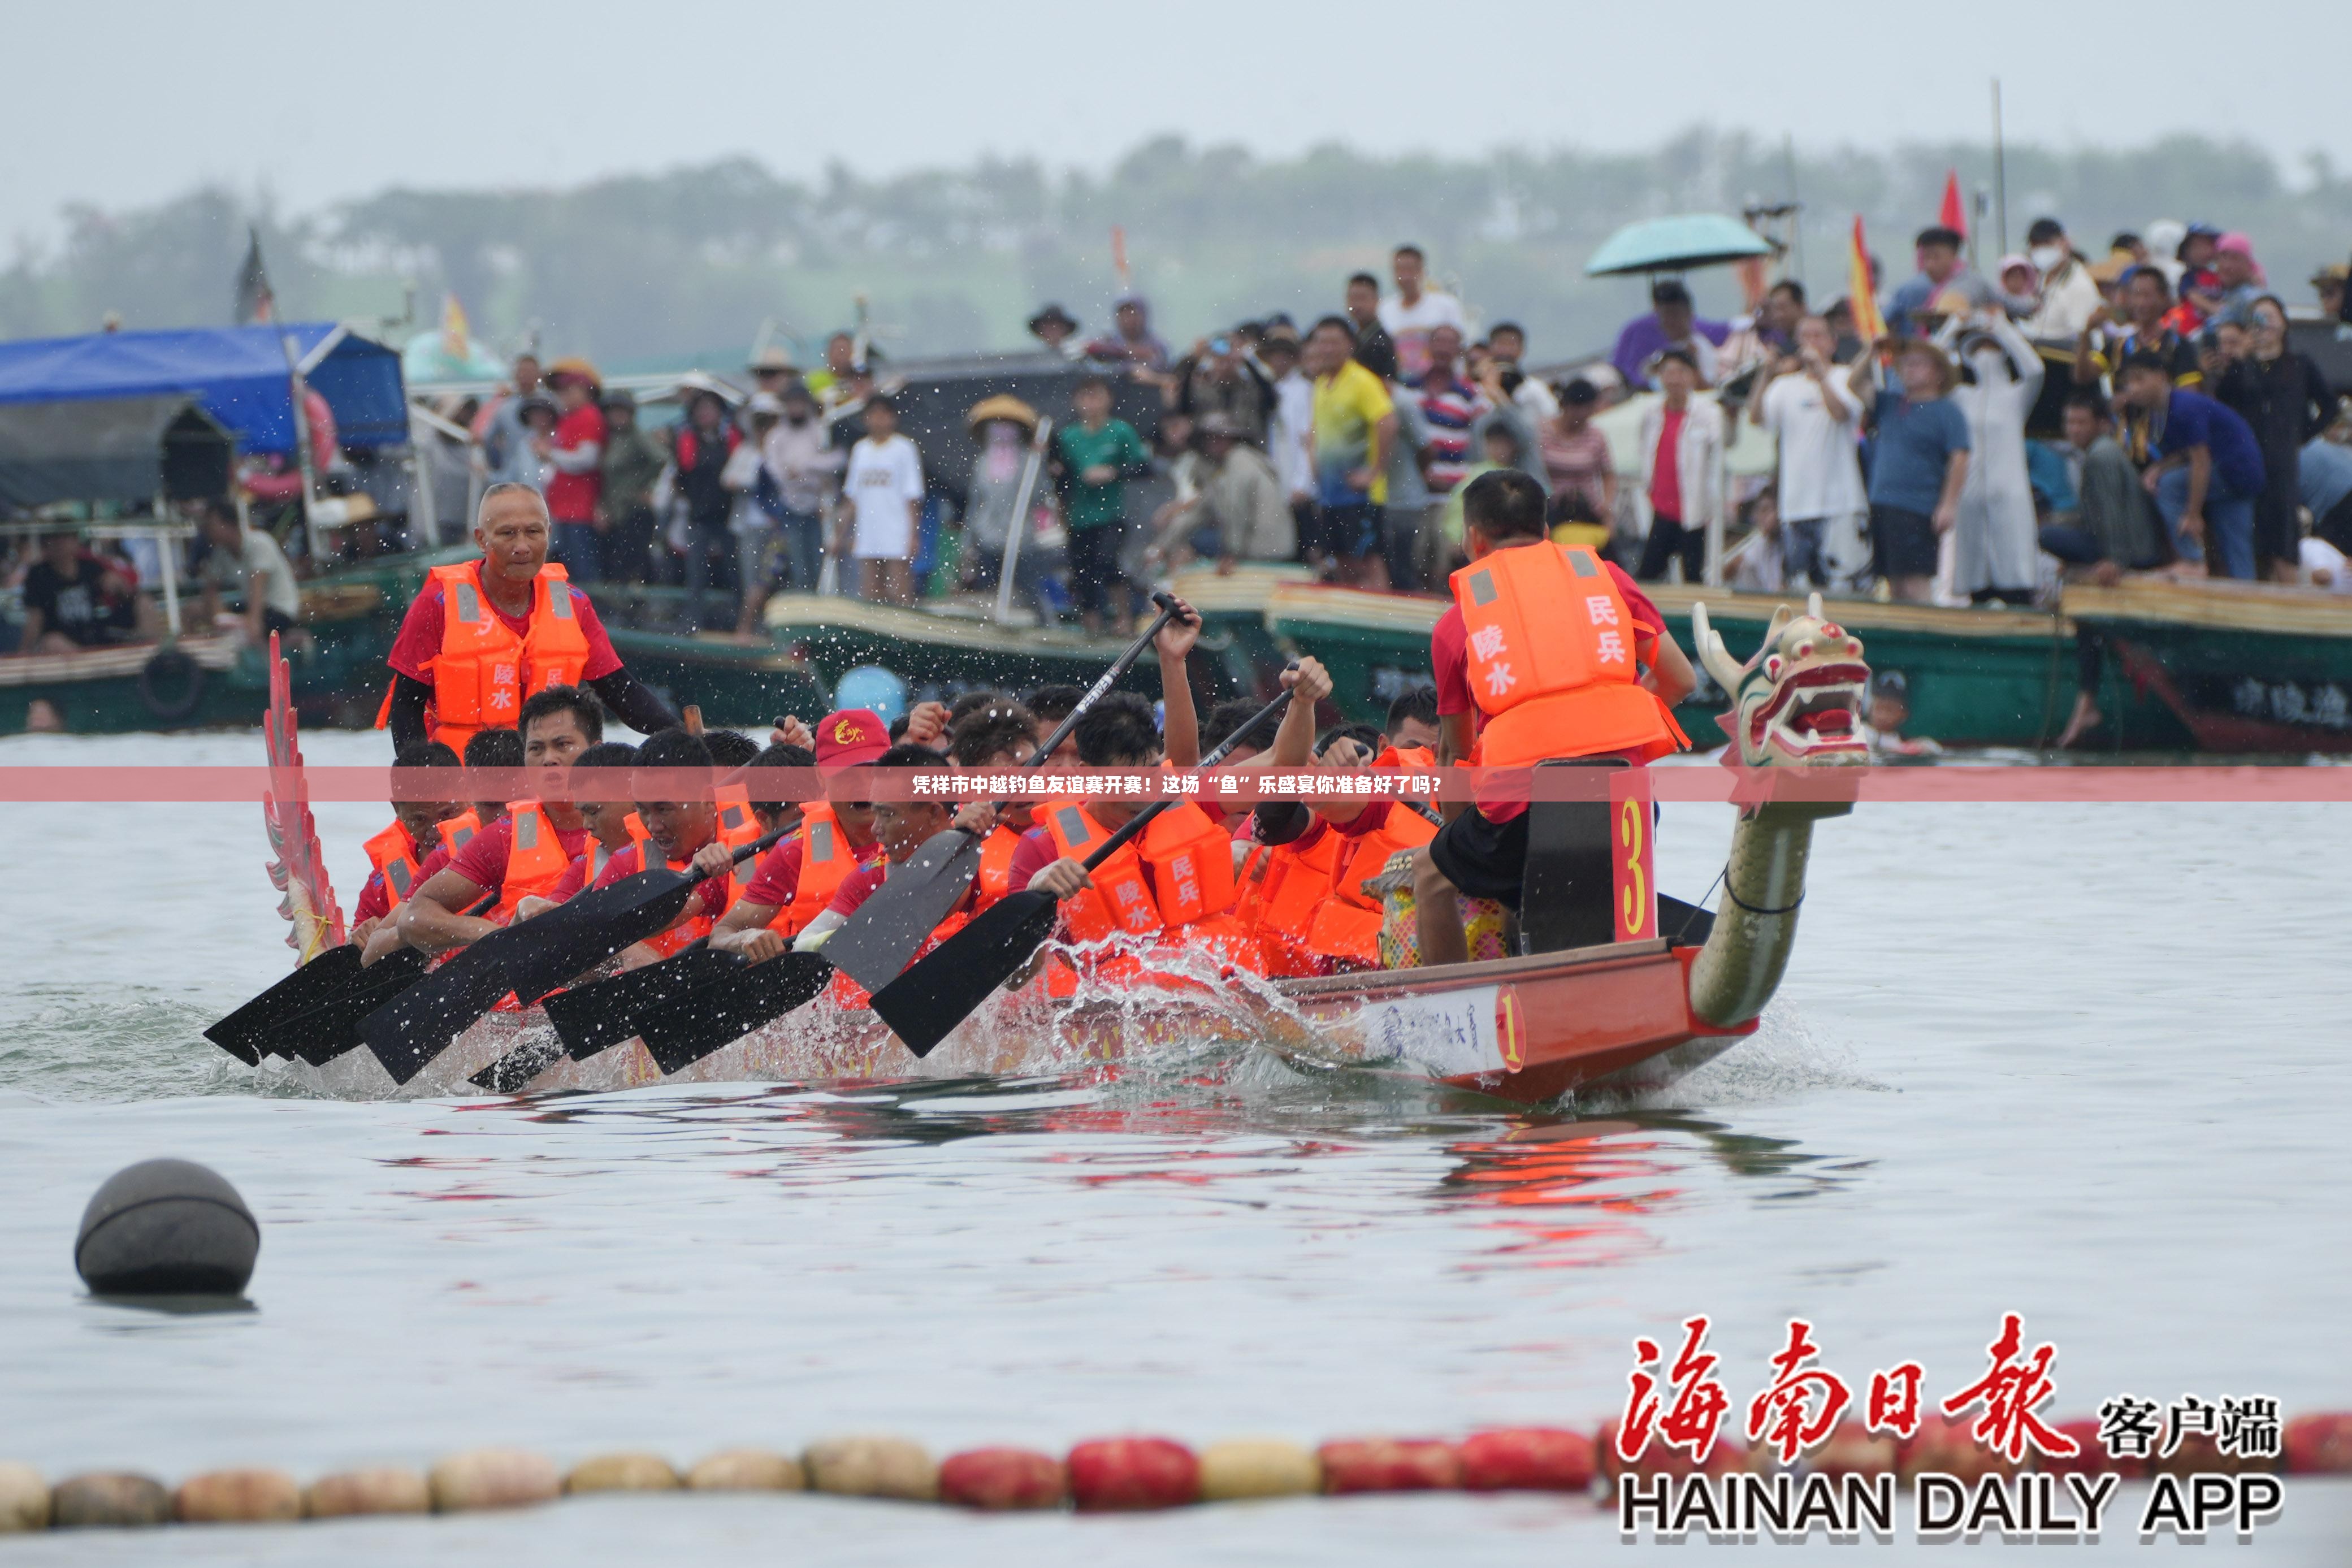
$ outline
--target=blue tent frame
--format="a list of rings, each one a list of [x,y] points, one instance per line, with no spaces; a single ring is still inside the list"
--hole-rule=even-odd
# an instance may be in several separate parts
[[[334,411],[339,442],[356,448],[402,446],[411,439],[398,353],[330,321],[236,328],[118,332],[0,342],[0,405],[184,394],[195,398],[248,452],[290,454],[297,445],[284,339],[289,339],[307,380]]]

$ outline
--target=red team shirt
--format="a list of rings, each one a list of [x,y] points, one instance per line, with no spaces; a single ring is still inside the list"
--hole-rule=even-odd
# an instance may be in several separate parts
[[[730,879],[725,876],[715,876],[705,879],[697,885],[689,900],[688,918],[697,915],[715,921],[726,912]],[[641,863],[640,847],[634,844],[611,857],[593,886],[602,889],[646,868]]]

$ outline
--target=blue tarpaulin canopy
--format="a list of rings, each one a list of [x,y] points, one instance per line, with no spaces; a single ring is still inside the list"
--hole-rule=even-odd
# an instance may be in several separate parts
[[[1593,254],[1586,268],[1588,276],[1681,270],[1771,254],[1772,245],[1738,219],[1718,215],[1696,214],[1646,220],[1629,225],[1613,233]]]
[[[328,322],[235,328],[101,333],[87,336],[0,342],[0,405],[184,394],[194,397],[251,453],[290,453],[296,447],[288,366],[280,332],[289,339],[305,377],[333,410],[340,442],[360,447],[402,445],[410,438],[399,357],[392,349]]]

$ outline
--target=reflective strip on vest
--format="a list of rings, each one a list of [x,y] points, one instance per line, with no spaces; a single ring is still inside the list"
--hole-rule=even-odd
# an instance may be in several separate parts
[[[534,849],[538,847],[540,815],[536,810],[514,816],[514,848],[525,850]]]
[[[411,894],[412,878],[406,858],[395,858],[383,868],[387,881],[397,896],[397,900],[405,900]]]
[[[832,862],[836,853],[834,824],[829,821],[819,821],[812,823],[807,847],[807,858],[812,861]]]
[[[468,622],[479,622],[483,617],[478,595],[473,584],[460,583],[455,585],[457,593],[457,612],[458,619]]]
[[[572,619],[574,612],[569,581],[563,584],[549,583],[549,606],[552,615],[560,618]],[[561,585],[562,592],[556,591]]]

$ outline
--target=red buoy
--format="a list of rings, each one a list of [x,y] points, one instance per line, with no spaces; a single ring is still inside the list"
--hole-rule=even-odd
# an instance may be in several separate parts
[[[1072,1448],[1066,1461],[1069,1494],[1081,1510],[1152,1510],[1190,1504],[1198,1500],[1200,1485],[1198,1458],[1189,1447],[1170,1439],[1152,1437],[1123,1437],[1082,1442]]]
[[[2290,1475],[2352,1474],[2352,1413],[2323,1413],[2298,1417],[2286,1423],[2283,1435],[2285,1468]]]
[[[1463,1484],[1463,1464],[1454,1446],[1435,1439],[1356,1439],[1326,1443],[1318,1450],[1326,1494],[1459,1489]]]
[[[1471,1491],[1516,1490],[1581,1491],[1589,1489],[1598,1470],[1593,1442],[1581,1433],[1549,1427],[1489,1429],[1475,1434],[1457,1446],[1462,1487]]]
[[[940,1500],[970,1508],[989,1510],[1056,1508],[1066,1500],[1067,1486],[1063,1462],[1050,1455],[1024,1448],[999,1447],[970,1450],[951,1456],[940,1466],[939,1483]]]

